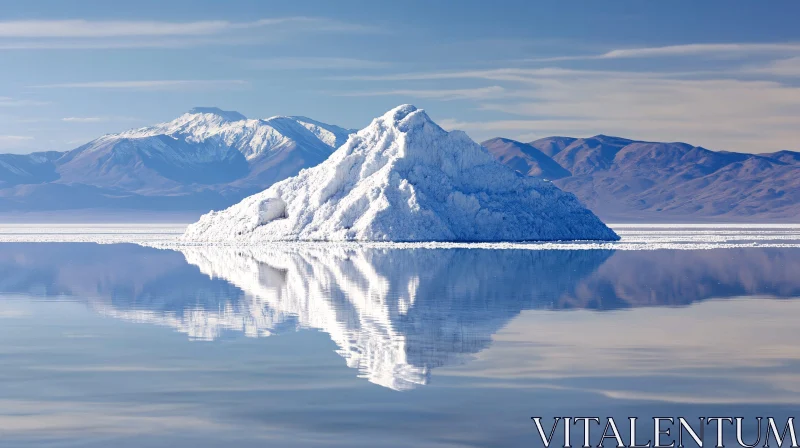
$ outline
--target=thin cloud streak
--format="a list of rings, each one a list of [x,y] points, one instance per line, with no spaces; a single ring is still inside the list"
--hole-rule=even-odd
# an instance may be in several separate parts
[[[251,60],[246,63],[252,68],[270,70],[299,70],[306,69],[313,70],[317,69],[324,70],[328,70],[335,69],[339,70],[356,69],[376,69],[390,67],[392,64],[387,62],[366,60],[353,58],[329,57],[285,57],[281,58],[272,58]]]
[[[152,48],[175,49],[203,46],[240,45],[258,45],[287,40],[300,33],[304,35],[331,33],[382,33],[386,31],[371,26],[351,23],[329,18],[300,16],[261,19],[249,22],[234,22],[223,20],[212,20],[189,22],[174,22],[147,20],[137,21],[102,20],[98,21],[84,20],[29,20],[0,22],[0,50],[78,50]]]
[[[132,90],[179,90],[203,88],[220,88],[224,89],[248,87],[250,86],[249,82],[242,80],[150,80],[146,81],[107,81],[64,83],[30,86],[30,88],[43,89],[77,88],[86,89],[109,89]]]
[[[474,101],[469,109],[485,112],[485,118],[466,121],[454,117],[441,123],[445,128],[466,130],[476,141],[498,136],[531,139],[553,135],[585,136],[607,134],[652,141],[685,141],[711,148],[747,152],[763,152],[799,148],[796,118],[800,113],[800,87],[775,80],[775,76],[791,77],[800,74],[800,56],[751,66],[741,66],[722,71],[647,72],[568,69],[556,67],[540,68],[508,68],[353,76],[342,80],[374,81],[378,85],[390,85],[392,89],[369,91],[349,96],[402,95],[438,100],[457,98]],[[682,47],[657,48],[650,53],[733,51],[739,47]],[[411,88],[417,81],[426,81],[426,91],[405,87],[405,80]],[[451,80],[472,84],[453,92]],[[781,51],[796,48],[789,45],[776,45],[768,48]],[[647,51],[625,54],[613,53],[613,57],[625,57]]]
[[[61,50],[126,49],[182,49],[203,46],[258,45],[270,43],[278,40],[277,36],[256,38],[249,36],[219,36],[214,38],[196,37],[142,37],[117,39],[113,38],[103,39],[53,39],[16,41],[8,43],[0,39],[0,50]]]
[[[550,135],[585,136],[599,134],[612,134],[631,138],[660,141],[686,141],[711,148],[751,152],[762,152],[797,148],[796,116],[800,113],[800,88],[769,81],[749,81],[718,79],[704,80],[608,78],[561,78],[541,79],[536,83],[529,83],[526,88],[506,89],[506,99],[478,100],[477,107],[494,115],[498,112],[521,118],[470,122],[450,120],[441,124],[446,127],[463,129],[479,139],[501,136],[513,137],[521,135],[542,137]]]
[[[614,49],[602,54],[590,55],[564,56],[529,59],[534,62],[546,62],[592,60],[673,57],[696,56],[704,55],[739,56],[762,55],[766,53],[779,54],[787,54],[800,53],[800,43],[719,43],[717,44],[690,44],[654,47],[631,48],[625,49]]]
[[[775,60],[763,65],[746,67],[740,70],[740,72],[746,74],[767,75],[781,77],[800,77],[800,57],[794,57],[792,58]]]
[[[609,77],[645,78],[682,77],[704,75],[710,72],[678,72],[670,73],[648,72],[635,72],[596,70],[587,70],[569,69],[554,67],[546,68],[503,68],[480,70],[473,70],[405,73],[381,75],[358,75],[333,77],[329,79],[347,81],[407,81],[473,79],[479,79],[497,81],[524,82],[530,82],[540,78],[601,76]]]
[[[36,106],[40,106],[50,104],[49,102],[38,101],[30,100],[24,100],[16,99],[9,97],[0,97],[0,107],[13,107]]]
[[[30,136],[12,135],[0,135],[0,147],[3,147],[7,149],[14,149],[20,145],[27,142],[34,140],[34,138]]]
[[[132,121],[138,121],[140,120],[135,118],[129,117],[66,117],[61,119],[61,121],[71,123],[92,123],[109,122]]]
[[[181,22],[145,21],[100,21],[78,20],[29,20],[0,22],[0,38],[96,38],[119,37],[164,36],[202,36],[227,32],[282,25],[300,25],[320,31],[359,32],[372,31],[371,27],[343,22],[326,18],[310,17],[286,17],[262,19],[251,22],[234,22],[218,20],[210,21]]]
[[[396,90],[337,93],[333,96],[356,97],[385,96],[390,96],[413,97],[427,99],[437,99],[445,101],[463,99],[490,99],[505,96],[505,89],[499,86],[486,87],[470,89],[432,90],[415,90],[411,89],[405,90],[400,89]]]

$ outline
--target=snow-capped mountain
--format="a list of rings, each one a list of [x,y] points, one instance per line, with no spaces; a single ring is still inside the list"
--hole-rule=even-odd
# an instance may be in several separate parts
[[[209,107],[199,107],[191,110],[172,121],[101,137],[66,153],[47,153],[49,173],[20,178],[4,173],[4,159],[0,158],[0,185],[26,184],[10,191],[0,192],[0,208],[25,208],[36,207],[29,198],[56,195],[66,208],[100,207],[163,208],[190,206],[196,210],[227,205],[325,160],[338,145],[346,141],[352,131],[302,117],[274,117],[266,119],[248,119],[241,114]],[[15,164],[5,170],[24,171],[22,161],[14,160]],[[107,201],[112,196],[118,201]]]
[[[324,162],[222,211],[209,213],[187,229],[183,239],[192,241],[263,240],[456,241],[606,240],[619,239],[616,235],[572,196],[561,191],[551,183],[523,176],[497,162],[487,151],[460,131],[446,132],[432,121],[424,111],[410,105],[402,105],[391,110],[354,135]]]
[[[714,151],[684,143],[646,142],[599,135],[591,138],[552,137],[528,143],[513,142],[516,146],[536,148],[569,173],[564,177],[554,178],[554,183],[564,190],[574,193],[582,203],[605,220],[626,221],[691,221],[699,219],[733,220],[764,219],[796,220],[800,212],[800,152],[784,151],[768,154],[750,154]],[[494,150],[496,139],[485,143],[500,161],[526,175],[545,177],[531,168],[532,164],[507,156],[503,151]],[[540,157],[537,163],[544,165]]]
[[[193,144],[203,144],[206,150],[204,157],[219,158],[221,149],[231,148],[237,150],[248,160],[255,160],[289,148],[299,147],[305,152],[316,153],[326,156],[347,139],[353,131],[322,123],[303,117],[289,117],[277,116],[265,119],[248,119],[237,112],[226,111],[209,107],[198,107],[172,121],[104,137],[103,139],[139,139],[164,135]]]
[[[92,185],[122,187],[132,190],[159,188],[188,183],[206,184],[231,183],[238,185],[266,185],[294,174],[303,168],[314,166],[327,158],[335,147],[329,144],[347,139],[349,131],[333,126],[286,117],[274,117],[266,119],[248,119],[237,112],[223,111],[216,108],[195,108],[174,120],[148,127],[105,136],[67,153],[60,162],[59,172],[63,181],[86,183],[88,176]]]

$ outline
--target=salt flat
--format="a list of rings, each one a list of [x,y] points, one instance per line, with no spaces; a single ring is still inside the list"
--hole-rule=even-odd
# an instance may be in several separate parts
[[[186,224],[141,223],[122,224],[118,223],[108,224],[77,224],[73,223],[63,224],[54,223],[30,224],[16,223],[12,224],[0,224],[0,242],[83,242],[106,243],[138,243],[150,241],[168,241],[176,238],[185,231]]]
[[[0,242],[60,242],[109,244],[120,243],[132,243],[161,248],[185,246],[251,246],[258,245],[282,247],[317,247],[354,248],[359,247],[382,248],[438,248],[511,249],[544,250],[646,250],[666,249],[691,250],[757,247],[800,248],[800,224],[611,224],[612,229],[623,238],[617,242],[590,242],[572,241],[539,243],[535,242],[484,243],[452,242],[399,243],[383,242],[272,242],[260,244],[188,242],[177,240],[187,226],[183,224],[50,224],[0,224]]]

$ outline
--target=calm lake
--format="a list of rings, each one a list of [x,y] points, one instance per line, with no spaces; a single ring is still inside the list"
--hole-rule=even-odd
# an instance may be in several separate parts
[[[555,416],[650,417],[742,416],[751,419],[745,433],[755,441],[755,416],[794,417],[800,398],[800,230],[749,233],[729,244],[737,229],[685,233],[683,237],[641,229],[624,234],[623,243],[641,239],[687,247],[625,250],[623,245],[587,249],[387,248],[303,246],[225,247],[190,246],[165,248],[83,242],[0,242],[0,446],[97,447],[337,446],[346,447],[515,447],[542,446],[531,417],[542,416],[549,425]],[[717,241],[719,247],[695,249],[693,245]],[[580,432],[576,427],[574,445],[580,446]]]

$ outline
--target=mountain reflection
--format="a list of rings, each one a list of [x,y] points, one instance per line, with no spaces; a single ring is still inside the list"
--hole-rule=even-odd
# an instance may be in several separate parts
[[[314,328],[328,333],[348,365],[371,382],[402,391],[428,382],[432,369],[461,363],[490,346],[493,336],[524,310],[586,308],[603,310],[647,306],[677,306],[712,298],[763,295],[775,297],[800,297],[800,251],[769,249],[724,249],[708,251],[660,251],[618,252],[591,250],[557,251],[451,249],[447,250],[418,249],[266,248],[184,247],[179,252],[128,245],[59,244],[8,244],[0,246],[0,292],[81,298],[101,313],[133,321],[171,326],[195,339],[212,340],[226,331],[239,331],[251,336],[264,336],[298,328]]]

